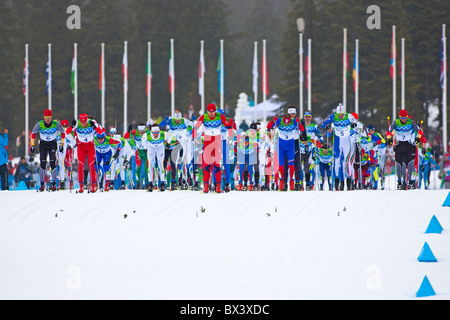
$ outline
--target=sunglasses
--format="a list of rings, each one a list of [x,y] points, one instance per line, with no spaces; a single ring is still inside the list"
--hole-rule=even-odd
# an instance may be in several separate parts
[[[408,117],[400,117],[400,119],[404,120],[408,119]]]

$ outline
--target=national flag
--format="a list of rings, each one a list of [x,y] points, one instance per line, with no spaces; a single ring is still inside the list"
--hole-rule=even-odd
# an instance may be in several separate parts
[[[75,94],[75,86],[76,82],[75,75],[77,68],[77,58],[75,50],[74,53],[72,64],[71,77],[71,82],[72,94]]]
[[[355,52],[355,57],[353,71],[354,88],[354,92],[356,92],[356,90],[359,84],[357,83],[359,79],[359,58]],[[358,80],[357,78],[358,75]]]
[[[391,50],[390,67],[390,77],[393,78],[394,76],[394,70],[396,69],[395,62],[397,55],[395,47],[395,40],[394,32],[392,33]]]
[[[308,51],[305,58],[305,65],[304,69],[306,74],[306,79],[305,84],[307,90],[309,87],[310,74],[309,71],[309,51]]]
[[[127,51],[128,50],[124,49],[123,62],[122,68],[123,78],[123,84],[124,92],[125,94],[128,90],[128,64]]]
[[[218,85],[219,93],[220,93],[224,93],[225,89],[224,86],[224,82],[222,85],[222,76],[225,77],[225,70],[223,65],[222,67],[222,52],[220,52],[218,62],[217,68],[218,76]],[[223,92],[222,92],[222,88],[223,88]]]
[[[263,51],[262,63],[261,67],[262,73],[262,93],[266,95],[270,94],[269,93],[268,82],[268,75],[266,59],[264,52]],[[264,82],[265,80],[265,84]]]
[[[100,63],[99,81],[99,89],[101,92],[105,91],[105,86],[104,69],[104,58],[103,51],[102,51]]]
[[[25,96],[27,95],[28,87],[27,81],[27,77],[29,73],[28,66],[28,62],[26,58],[24,60],[23,78],[23,95]]]
[[[252,87],[255,94],[258,92],[258,80],[259,76],[258,69],[258,62],[257,51],[255,47],[254,55],[252,72],[253,78],[253,85]]]
[[[349,59],[347,47],[347,41],[345,44],[345,54],[343,58],[343,61],[345,69],[345,77],[348,78],[350,74],[349,73]]]
[[[175,88],[175,73],[174,64],[173,53],[173,49],[172,46],[170,51],[169,68],[169,89],[170,93],[174,92]]]
[[[46,83],[47,93],[50,94],[52,86],[52,81],[51,64],[50,59],[47,63],[46,68],[46,75],[47,79]]]
[[[151,61],[148,60],[147,62],[146,69],[146,93],[148,97],[152,88],[152,72]]]
[[[203,45],[201,48],[199,63],[199,76],[198,74],[199,80],[199,95],[204,96],[204,79],[205,69],[204,52]]]
[[[444,84],[445,72],[448,70],[445,70],[445,63],[444,44],[444,35],[442,35],[441,40],[439,53],[441,62],[440,69],[440,84],[442,89],[444,89],[445,83]]]
[[[299,82],[303,84],[304,80],[304,77],[303,72],[300,72],[299,77]],[[299,56],[302,57],[303,57],[303,48],[301,48],[303,47],[299,48]]]

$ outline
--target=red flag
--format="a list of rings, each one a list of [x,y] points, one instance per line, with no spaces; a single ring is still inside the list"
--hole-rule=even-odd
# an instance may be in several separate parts
[[[394,71],[396,67],[395,65],[395,61],[397,57],[395,46],[395,41],[394,32],[392,33],[391,50],[390,67],[390,77],[393,78],[394,76]]]

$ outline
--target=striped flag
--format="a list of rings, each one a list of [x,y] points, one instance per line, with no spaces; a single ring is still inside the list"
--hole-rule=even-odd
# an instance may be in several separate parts
[[[100,64],[99,81],[99,90],[102,92],[106,91],[105,90],[105,86],[104,69],[104,55],[102,50]]]
[[[26,57],[24,60],[23,78],[23,95],[25,96],[27,95],[28,87],[27,80],[27,76],[29,73],[28,66],[28,62]]]
[[[395,39],[394,32],[392,33],[391,50],[390,67],[390,77],[393,78],[394,76],[394,71],[396,67],[395,65],[395,61],[397,57],[397,55],[395,45]]]
[[[51,63],[50,61],[50,59],[47,63],[46,68],[46,73],[47,79],[46,83],[47,93],[49,94],[51,93],[52,83]]]
[[[169,89],[170,93],[174,92],[175,88],[175,74],[174,65],[173,52],[173,48],[171,45],[169,64]]]
[[[444,35],[442,35],[441,40],[439,53],[441,62],[440,69],[440,84],[442,89],[444,89],[445,83],[444,85],[445,72],[446,72],[445,67],[445,63],[444,44]]]
[[[355,57],[353,70],[354,90],[355,93],[358,86],[357,80],[358,82],[357,76],[359,76],[359,58],[357,53],[355,53]]]
[[[309,79],[310,81],[309,72],[309,50],[308,50],[305,57],[305,65],[304,70],[306,74],[306,79],[305,84],[307,90],[309,87]]]
[[[199,80],[199,95],[203,96],[204,94],[204,78],[205,70],[204,51],[203,47],[202,45],[200,53],[199,66],[199,76],[198,74]]]
[[[222,64],[222,52],[220,52],[218,62],[217,68],[218,76],[218,85],[219,93],[225,93],[224,83],[222,83],[223,79],[222,78],[222,74],[224,78],[225,76],[225,70],[223,65]],[[223,92],[222,92],[222,88],[223,88]]]
[[[123,78],[123,84],[124,92],[125,94],[128,90],[128,64],[127,51],[128,50],[124,49],[123,62],[122,68]]]
[[[257,51],[256,46],[254,52],[253,66],[252,70],[253,80],[253,86],[252,86],[254,94],[256,95],[258,91],[258,80],[259,76],[258,67],[258,62]]]
[[[264,95],[268,95],[269,94],[268,81],[268,76],[266,59],[265,50],[263,50],[262,61],[261,67],[262,73],[262,92]]]
[[[77,58],[75,50],[74,53],[72,64],[71,77],[71,82],[72,94],[75,94],[75,86],[76,82],[75,75],[77,68]]]
[[[151,60],[149,59],[147,60],[146,69],[146,93],[148,97],[152,88],[152,73]]]

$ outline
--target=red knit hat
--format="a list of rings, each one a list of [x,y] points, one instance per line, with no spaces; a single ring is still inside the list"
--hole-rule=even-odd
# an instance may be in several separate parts
[[[79,115],[79,120],[82,122],[86,122],[88,119],[88,115],[84,113]]]
[[[210,112],[215,112],[216,110],[217,109],[215,104],[212,103],[207,106],[207,111]]]
[[[399,116],[402,117],[408,117],[408,113],[406,109],[402,109],[401,111],[400,109]]]
[[[69,124],[68,120],[65,119],[61,121],[61,125],[64,127],[67,127]]]
[[[50,109],[46,109],[45,111],[44,109],[44,117],[51,117],[52,115],[52,111]]]

